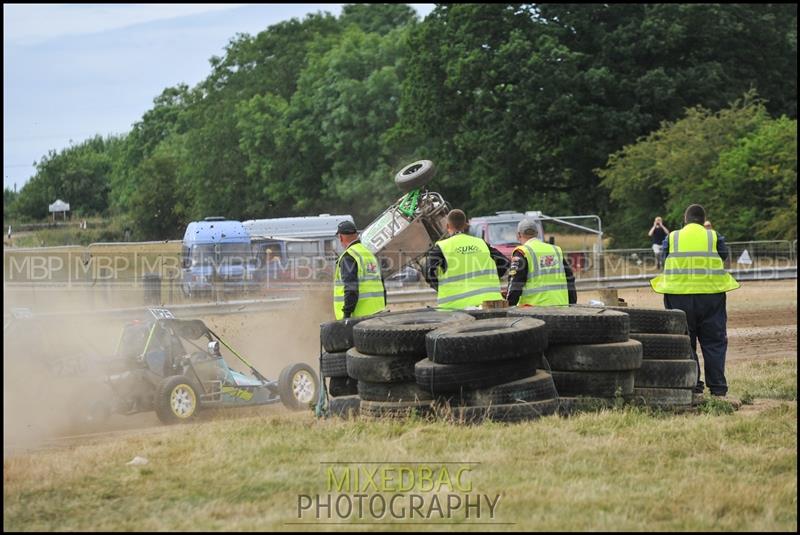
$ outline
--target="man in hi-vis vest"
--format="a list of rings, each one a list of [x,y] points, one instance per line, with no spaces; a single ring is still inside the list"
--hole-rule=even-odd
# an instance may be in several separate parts
[[[447,217],[447,229],[449,237],[440,241],[428,252],[425,278],[429,285],[437,291],[437,307],[447,309],[458,310],[481,305],[485,301],[503,300],[500,291],[500,279],[508,269],[508,259],[501,253],[487,244],[484,240],[465,233],[467,226],[467,219],[463,210],[455,209],[450,211]]]
[[[705,210],[701,205],[693,204],[687,208],[684,215],[685,225],[681,230],[671,232],[663,242],[664,272],[650,281],[653,290],[664,295],[665,308],[683,310],[686,314],[693,358],[698,363],[698,382],[695,389],[695,394],[703,394],[704,384],[700,379],[699,361],[696,351],[696,344],[699,339],[703,355],[705,380],[713,396],[726,397],[728,387],[724,372],[727,347],[727,333],[726,292],[739,288],[739,284],[723,267],[729,253],[723,237],[718,235],[714,230],[704,228]]]
[[[517,238],[522,244],[513,251],[509,279],[507,298],[509,305],[554,306],[566,306],[577,301],[574,275],[560,248],[539,239],[537,226],[534,220],[525,218],[517,225]]]
[[[337,235],[345,251],[339,256],[336,264],[333,297],[334,313],[336,320],[353,317],[360,317],[374,314],[383,310],[386,302],[386,294],[382,278],[380,265],[375,255],[360,242],[355,225],[350,221],[342,221],[337,228]]]

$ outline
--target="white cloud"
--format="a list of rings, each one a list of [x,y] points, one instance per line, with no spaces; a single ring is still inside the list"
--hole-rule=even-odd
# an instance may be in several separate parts
[[[29,44],[62,36],[99,32],[128,26],[140,23],[189,15],[235,8],[245,4],[3,4],[4,41],[20,44]]]

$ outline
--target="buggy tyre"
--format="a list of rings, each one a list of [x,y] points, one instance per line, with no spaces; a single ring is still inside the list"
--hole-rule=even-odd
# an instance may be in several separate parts
[[[337,352],[335,353],[323,352],[321,356],[320,372],[322,377],[329,377],[334,378],[343,377],[347,377],[346,360],[346,352]]]
[[[278,388],[280,399],[284,406],[292,410],[300,410],[308,408],[317,400],[319,391],[319,381],[313,369],[305,363],[298,363],[286,366],[281,372],[278,381]]]
[[[421,360],[415,366],[416,383],[424,389],[434,394],[456,393],[466,389],[482,389],[522,379],[534,375],[537,368],[541,367],[541,355],[533,355],[525,358],[509,360],[472,363],[468,364],[449,364],[435,363],[428,359]]]
[[[584,397],[615,398],[618,392],[624,397],[633,394],[635,370],[628,371],[608,371],[586,372],[562,371],[551,371],[559,396],[572,397],[582,396]]]
[[[516,307],[509,309],[508,317],[526,317],[539,319],[544,321],[547,327],[549,344],[593,344],[623,342],[628,340],[630,321],[628,315],[621,312],[599,308],[595,309],[590,307]]]
[[[468,323],[445,326],[430,332],[426,336],[426,349],[428,357],[434,362],[448,364],[461,364],[522,358],[532,354],[540,354],[547,346],[547,331],[543,321],[530,318],[499,318],[479,320]]]
[[[165,424],[188,423],[194,419],[200,407],[200,398],[198,389],[195,382],[185,375],[177,375],[164,378],[156,389],[154,404],[156,414],[159,420]]]
[[[697,385],[698,371],[697,363],[692,360],[643,360],[641,368],[636,372],[635,379],[635,384],[637,388],[693,388]]]
[[[397,173],[394,179],[395,183],[402,192],[406,193],[414,189],[420,188],[434,178],[436,171],[434,163],[429,160],[419,160],[406,166]]]
[[[380,356],[364,354],[354,348],[347,351],[347,375],[359,381],[379,383],[399,383],[413,381],[415,377],[414,365],[422,356],[415,357],[417,358]]]
[[[432,311],[393,314],[382,317],[376,317],[358,324],[353,331],[355,348],[362,353],[370,355],[378,355],[400,357],[419,357],[426,355],[426,345],[425,338],[428,332],[450,324],[470,322],[476,321],[473,317],[460,312]]]
[[[644,359],[658,360],[665,359],[692,359],[690,339],[689,335],[656,334],[638,333],[632,333],[630,337],[641,342],[643,347],[643,353]]]
[[[623,342],[586,345],[560,345],[552,346],[545,350],[545,355],[550,365],[551,369],[561,371],[621,371],[638,369],[642,362],[642,344],[634,339]]]

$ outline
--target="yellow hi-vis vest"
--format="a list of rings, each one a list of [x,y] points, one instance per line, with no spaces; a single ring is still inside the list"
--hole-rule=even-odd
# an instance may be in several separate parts
[[[385,308],[384,287],[381,278],[380,265],[375,255],[359,242],[353,242],[337,260],[335,274],[333,298],[334,317],[339,320],[344,318],[344,296],[345,290],[344,283],[341,278],[340,264],[344,254],[348,254],[354,258],[357,264],[358,272],[358,301],[351,317],[362,317],[379,312]]]
[[[537,239],[530,239],[524,244],[516,248],[524,254],[528,268],[528,273],[526,282],[517,305],[550,306],[567,306],[569,303],[567,281],[563,263],[563,253],[559,246],[549,244]]]
[[[711,294],[727,292],[739,288],[739,284],[724,268],[724,264],[717,251],[717,233],[696,223],[689,223],[679,231],[670,232],[668,243],[669,248],[663,273],[650,281],[654,292],[665,294]]]
[[[438,273],[438,307],[448,309],[458,310],[473,306],[479,306],[483,301],[502,300],[500,292],[500,282],[496,265],[484,240],[467,234],[459,233],[437,243],[443,254],[446,264],[446,274],[439,266]]]

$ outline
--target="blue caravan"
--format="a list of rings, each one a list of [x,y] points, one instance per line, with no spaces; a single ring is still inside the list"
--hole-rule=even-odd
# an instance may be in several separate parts
[[[207,217],[202,221],[190,222],[185,232],[182,245],[182,287],[187,296],[210,295],[215,284],[224,291],[245,291],[247,282],[248,266],[252,257],[250,236],[240,221],[227,220],[223,217]]]

